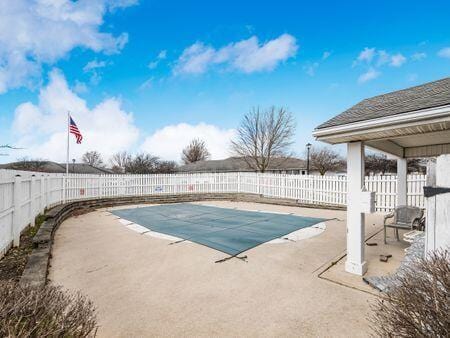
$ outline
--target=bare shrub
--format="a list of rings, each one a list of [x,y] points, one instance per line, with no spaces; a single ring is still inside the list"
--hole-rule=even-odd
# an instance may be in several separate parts
[[[372,328],[377,336],[388,337],[450,337],[450,252],[446,250],[433,253],[426,258],[419,260],[405,269],[398,279],[398,283],[372,305],[373,314],[370,320]]]
[[[48,286],[41,288],[21,286],[15,283],[4,283],[0,285],[0,337],[84,337],[95,336],[97,328],[94,304],[79,293],[70,293],[63,291],[60,287]]]

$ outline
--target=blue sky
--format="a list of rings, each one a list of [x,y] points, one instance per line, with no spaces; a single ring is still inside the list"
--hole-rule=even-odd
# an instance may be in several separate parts
[[[10,156],[0,158],[3,162],[24,156],[64,161],[65,113],[70,110],[85,138],[81,146],[72,145],[72,157],[77,158],[86,150],[99,149],[106,158],[117,150],[146,151],[166,159],[179,160],[180,149],[194,136],[204,138],[214,158],[229,156],[228,142],[242,117],[253,106],[286,106],[293,112],[297,122],[297,131],[293,151],[302,156],[305,143],[313,141],[311,134],[314,127],[364,98],[442,78],[450,75],[450,3],[446,1],[381,1],[373,2],[349,1],[342,2],[328,1],[313,2],[285,1],[268,2],[254,1],[192,1],[98,0],[71,2],[67,0],[48,2],[18,0],[0,4],[0,142],[26,147],[21,151],[9,152]]]

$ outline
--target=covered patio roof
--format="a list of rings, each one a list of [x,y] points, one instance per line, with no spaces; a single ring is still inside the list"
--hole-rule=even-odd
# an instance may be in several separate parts
[[[450,154],[450,77],[418,86],[378,96],[364,100],[354,106],[317,127],[313,133],[316,139],[330,144],[347,143],[347,174],[348,178],[347,211],[347,250],[346,271],[362,276],[367,270],[364,242],[365,214],[373,209],[374,202],[369,193],[365,195],[364,170],[364,159],[366,146],[379,150],[397,157],[397,205],[407,205],[407,158],[422,157],[435,157],[445,154]],[[429,226],[433,218],[427,216],[427,233],[434,228]]]
[[[364,100],[347,110],[317,127],[313,134],[318,140],[333,144],[363,141],[367,146],[396,156],[400,158],[406,158],[436,156],[450,153],[450,77],[414,87],[378,96]]]

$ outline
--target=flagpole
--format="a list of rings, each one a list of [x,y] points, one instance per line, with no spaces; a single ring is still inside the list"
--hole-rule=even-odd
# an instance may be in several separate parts
[[[69,138],[70,118],[70,113],[68,110],[67,115],[67,146],[66,163],[66,175],[68,175],[69,171]]]
[[[70,124],[70,113],[71,112],[67,111],[67,144],[66,163],[66,173],[63,178],[63,202],[65,205],[66,201],[66,187],[69,169],[69,145],[70,137],[69,139],[70,133],[69,134]]]

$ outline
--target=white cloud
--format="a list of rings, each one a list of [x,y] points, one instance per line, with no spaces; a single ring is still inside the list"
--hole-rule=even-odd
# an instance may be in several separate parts
[[[137,5],[139,1],[137,0],[108,0],[107,3],[108,7],[110,11],[113,11],[118,8],[122,8],[131,6],[136,5]]]
[[[385,50],[379,50],[375,48],[371,48],[365,47],[359,54],[357,58],[353,62],[353,67],[357,66],[361,66],[366,69],[366,72],[362,74],[358,77],[358,83],[362,84],[363,83],[373,80],[381,75],[380,68],[387,65],[393,67],[399,67],[403,65],[408,59],[401,53],[391,54]]]
[[[145,81],[140,85],[139,89],[143,90],[151,88],[153,86],[154,78],[152,77],[150,78]]]
[[[372,67],[380,67],[388,63],[391,66],[398,67],[404,64],[407,60],[405,56],[400,53],[393,54],[393,55],[384,50],[378,50],[375,48],[371,48],[365,47],[359,54],[357,58],[353,63],[353,67],[361,63],[365,63]]]
[[[103,68],[107,66],[107,62],[105,61],[101,61],[93,60],[89,62],[83,67],[83,71],[85,72],[89,72],[92,71],[96,69]]]
[[[440,57],[445,58],[450,58],[450,47],[445,47],[438,51],[437,55]]]
[[[370,68],[368,71],[360,75],[358,79],[358,83],[362,84],[364,83],[375,79],[381,75],[381,73],[373,68]]]
[[[110,62],[104,61],[98,61],[95,59],[90,61],[83,67],[83,71],[86,73],[90,74],[90,82],[92,85],[96,85],[101,81],[102,77],[102,73],[101,69],[104,68],[110,64]]]
[[[311,76],[311,77],[315,76],[317,70],[322,63],[323,63],[330,57],[331,53],[332,52],[326,51],[324,52],[323,53],[321,59],[317,61],[313,62],[309,62],[304,65],[303,68],[307,75]]]
[[[377,66],[381,66],[389,62],[390,60],[390,55],[384,50],[379,50],[377,53],[377,63],[376,61]]]
[[[71,158],[79,159],[86,150],[99,150],[106,158],[120,150],[129,150],[136,142],[140,132],[134,124],[132,114],[123,110],[119,99],[113,97],[105,99],[93,108],[89,108],[86,102],[69,89],[67,82],[61,72],[53,69],[50,74],[50,80],[46,87],[41,88],[37,105],[27,101],[16,108],[12,131],[16,138],[16,143],[26,148],[15,153],[18,157],[27,156],[31,158],[42,158],[59,161],[65,161],[67,115],[69,110],[84,137],[81,145],[76,145],[72,135],[70,136],[71,144]]]
[[[391,56],[390,60],[390,64],[388,65],[395,67],[399,67],[405,63],[406,61],[406,57],[404,57],[401,53],[397,53],[397,54]]]
[[[162,50],[162,52],[161,50],[157,57],[159,59],[165,59],[167,56],[167,52],[166,50]]]
[[[154,69],[159,65],[160,61],[166,59],[167,55],[167,51],[165,50],[161,50],[158,54],[155,60],[150,62],[149,63],[147,67],[150,69]]]
[[[179,161],[181,157],[181,153],[183,149],[192,139],[197,138],[203,139],[211,155],[212,159],[221,159],[230,156],[230,142],[235,133],[234,129],[223,129],[214,125],[203,123],[195,125],[184,123],[166,126],[147,137],[141,147],[142,150],[160,157],[165,160],[172,160]]]
[[[322,56],[322,60],[325,60],[329,58],[331,54],[331,52],[327,51],[325,51]]]
[[[319,67],[319,63],[317,62],[313,62],[315,63],[309,64],[303,67],[307,75],[311,76],[311,77],[315,76],[316,69]]]
[[[216,55],[216,51],[211,47],[206,46],[200,42],[196,42],[196,43],[185,49],[182,54],[179,58],[177,64],[175,68],[175,73],[196,74],[204,73],[207,69],[209,65],[213,63],[218,63],[215,61]]]
[[[427,56],[427,54],[423,52],[418,52],[414,53],[411,57],[411,59],[415,61],[419,61],[426,58]]]
[[[270,71],[277,67],[279,63],[283,62],[292,57],[297,53],[298,47],[295,37],[288,34],[282,34],[279,37],[261,44],[256,36],[253,36],[248,39],[231,43],[219,49],[206,45],[201,42],[197,42],[185,49],[179,58],[174,69],[174,74],[200,74],[205,72],[213,66],[221,65],[231,70],[235,70],[247,73],[251,73],[261,71]]]
[[[0,1],[0,94],[12,89],[24,86],[33,87],[40,78],[43,64],[52,64],[68,54],[73,48],[80,47],[90,49],[95,52],[114,53],[119,52],[124,46],[128,40],[127,34],[123,33],[117,36],[101,31],[105,15],[109,10],[134,4],[136,1],[128,0],[114,1],[110,0],[76,1],[65,0],[51,1],[40,1],[14,0],[14,1]]]
[[[86,93],[88,90],[87,85],[83,82],[76,80],[75,79],[75,83],[72,89],[75,93],[80,94]]]
[[[157,61],[152,61],[148,64],[148,68],[150,69],[154,69],[158,66],[159,62]]]
[[[359,54],[357,58],[358,63],[359,62],[364,62],[362,61],[369,63],[372,61],[376,53],[376,49],[375,48],[371,48],[365,47]]]

